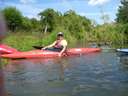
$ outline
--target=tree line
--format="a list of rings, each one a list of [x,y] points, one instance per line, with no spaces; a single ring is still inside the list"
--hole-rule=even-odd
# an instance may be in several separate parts
[[[19,30],[28,31],[28,32],[32,31],[41,32],[47,33],[45,32],[52,32],[57,29],[60,28],[58,29],[63,29],[69,31],[74,34],[80,38],[80,36],[76,33],[87,31],[89,31],[91,27],[91,21],[85,17],[83,16],[81,16],[75,13],[75,11],[71,10],[68,11],[63,14],[54,10],[49,8],[39,13],[38,16],[41,18],[38,20],[35,18],[31,18],[31,19],[27,17],[24,17],[22,14],[17,8],[13,7],[7,7],[2,10],[2,11],[5,17],[7,24],[8,28],[10,31],[15,32]]]

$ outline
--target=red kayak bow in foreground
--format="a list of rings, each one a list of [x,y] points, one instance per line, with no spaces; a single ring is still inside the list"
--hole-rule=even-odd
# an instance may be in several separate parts
[[[8,54],[18,52],[17,50],[6,45],[2,44],[0,44],[0,54]]]

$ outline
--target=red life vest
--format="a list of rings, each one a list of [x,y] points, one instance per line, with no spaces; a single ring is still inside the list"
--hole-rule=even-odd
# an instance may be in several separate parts
[[[61,46],[61,41],[63,40],[57,40],[55,46],[54,44],[54,48],[63,48],[62,44]]]

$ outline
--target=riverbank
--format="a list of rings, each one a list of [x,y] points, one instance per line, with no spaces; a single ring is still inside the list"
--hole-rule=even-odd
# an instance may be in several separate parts
[[[18,32],[14,33],[8,33],[8,35],[6,37],[3,41],[3,43],[15,48],[21,51],[25,51],[33,49],[32,45],[33,46],[35,45],[40,46],[45,46],[52,43],[56,38],[56,33],[46,34],[42,34],[38,32],[26,32],[28,33],[24,32]],[[77,40],[73,37],[71,36],[73,35],[65,34],[65,37],[71,45],[76,43]]]
[[[33,49],[33,47],[31,46],[37,45],[41,46],[45,46],[52,43],[56,38],[56,36],[57,32],[54,32],[45,34],[43,33],[44,34],[37,32],[17,32],[13,33],[8,33],[8,34],[4,40],[3,39],[3,43],[15,48],[21,51],[25,51]],[[69,47],[87,47],[91,44],[93,44],[97,46],[98,47],[106,45],[111,47],[114,48],[119,48],[123,47],[122,48],[125,46],[121,43],[121,37],[119,38],[115,38],[120,36],[123,34],[117,34],[112,32],[108,33],[104,33],[104,34],[100,32],[95,32],[95,35],[94,32],[92,32],[88,33],[86,32],[81,36],[84,37],[79,39],[75,37],[75,35],[68,32],[64,32],[65,36],[65,37],[67,40],[69,44]],[[126,44],[125,45],[126,47]],[[79,46],[76,46],[77,45]]]

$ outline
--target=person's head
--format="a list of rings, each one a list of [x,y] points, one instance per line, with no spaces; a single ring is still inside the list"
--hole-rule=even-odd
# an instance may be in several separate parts
[[[58,32],[57,37],[57,39],[60,39],[64,37],[63,32]]]

